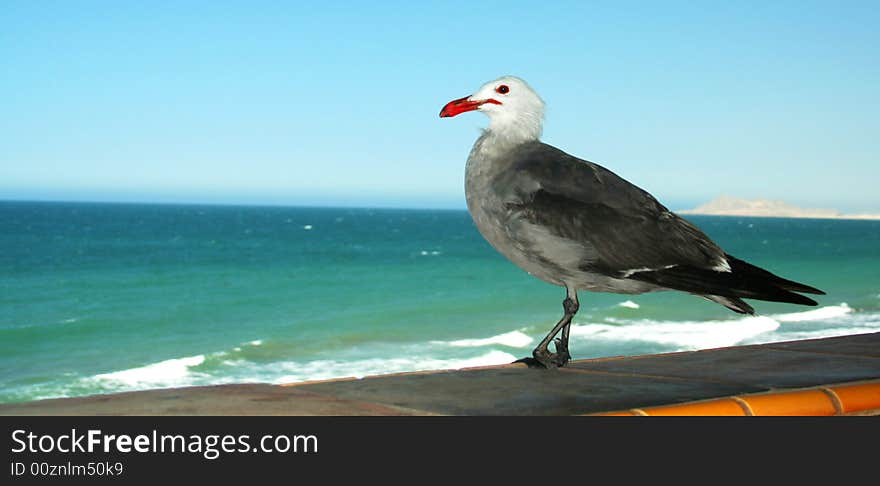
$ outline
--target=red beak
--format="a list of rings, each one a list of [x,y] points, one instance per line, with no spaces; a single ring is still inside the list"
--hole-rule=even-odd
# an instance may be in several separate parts
[[[441,117],[452,117],[462,113],[478,109],[482,104],[489,103],[501,105],[502,103],[494,99],[478,100],[469,100],[469,97],[465,97],[451,101],[446,104],[441,111],[439,115]]]

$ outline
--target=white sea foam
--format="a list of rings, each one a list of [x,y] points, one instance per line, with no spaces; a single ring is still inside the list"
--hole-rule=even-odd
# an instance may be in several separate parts
[[[607,319],[613,324],[576,324],[572,326],[571,333],[573,337],[615,342],[640,341],[670,346],[676,349],[704,349],[734,345],[751,337],[776,330],[780,324],[771,318],[763,316],[752,316],[741,319],[724,321],[660,321],[645,319],[637,320]]]
[[[828,306],[808,311],[793,313],[781,314],[770,316],[778,321],[783,322],[797,322],[834,319],[851,313],[854,310],[845,302],[835,306]]]
[[[844,303],[838,306],[831,306],[801,313],[785,314],[775,317],[781,321],[783,325],[767,339],[750,341],[749,344],[773,341],[784,341],[821,338],[875,332],[880,331],[880,312],[857,312]]]
[[[493,350],[475,357],[446,359],[428,358],[417,356],[406,356],[394,358],[373,358],[349,361],[321,360],[306,362],[288,362],[273,364],[273,368],[277,375],[273,377],[267,377],[264,370],[259,370],[259,374],[256,378],[274,383],[287,383],[310,380],[316,380],[346,377],[362,378],[368,376],[392,373],[428,370],[450,370],[510,363],[516,360],[516,357],[506,352]]]
[[[160,386],[175,386],[189,384],[194,374],[189,368],[202,364],[205,360],[205,355],[194,356],[167,360],[143,366],[110,373],[95,375],[94,379],[108,382],[126,387],[136,388]]]
[[[390,358],[382,357],[354,359],[320,359],[309,361],[280,361],[269,364],[252,362],[246,359],[223,359],[222,352],[211,355],[211,372],[195,371],[191,369],[204,363],[208,366],[205,355],[201,355],[168,360],[144,366],[81,379],[71,386],[117,392],[166,387],[173,387],[241,382],[282,383],[350,377],[361,378],[368,376],[392,373],[431,370],[450,370],[510,363],[518,358],[504,351],[492,350],[476,355],[447,358],[422,354],[425,348],[417,346],[402,356]],[[70,395],[62,390],[57,396]]]
[[[604,323],[576,324],[572,327],[572,337],[617,345],[640,342],[648,344],[656,344],[671,350],[691,350],[730,346],[741,344],[753,344],[844,335],[875,331],[880,325],[880,314],[874,313],[857,314],[846,302],[833,306],[827,306],[808,311],[764,316],[747,316],[735,319],[704,321],[663,321],[647,319],[638,320],[614,318],[607,318]],[[836,325],[828,326],[829,320]]]
[[[520,331],[513,331],[493,336],[488,338],[476,339],[465,339],[450,341],[436,341],[431,344],[446,344],[450,346],[461,347],[478,347],[494,345],[496,344],[510,347],[521,348],[526,347],[531,344],[534,340],[533,338]]]
[[[520,329],[484,338],[414,343],[408,345],[377,343],[307,358],[281,357],[270,362],[250,360],[241,355],[241,351],[265,343],[260,339],[245,341],[229,350],[167,360],[139,367],[87,377],[70,376],[66,383],[31,387],[21,396],[42,398],[169,387],[245,382],[282,383],[349,377],[363,377],[390,373],[429,370],[448,370],[510,363],[525,354],[519,351],[534,344],[535,339]],[[764,316],[752,316],[710,321],[672,321],[624,318],[607,318],[594,322],[575,323],[572,328],[572,350],[576,357],[603,356],[703,349],[737,345],[839,336],[880,330],[880,312],[860,312],[842,303],[808,311]],[[513,354],[492,347],[506,346]]]
[[[620,307],[628,308],[632,309],[636,309],[640,308],[639,304],[636,303],[630,300],[629,300],[616,304]]]

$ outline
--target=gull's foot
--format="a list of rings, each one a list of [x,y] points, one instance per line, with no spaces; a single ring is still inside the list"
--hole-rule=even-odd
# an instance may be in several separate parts
[[[543,364],[533,357],[525,357],[512,362],[515,363],[522,363],[526,364],[528,368],[532,368],[547,369]]]
[[[554,340],[555,344],[557,361],[559,362],[558,366],[564,366],[571,360],[571,356],[568,349],[567,343],[563,343],[562,339],[558,338]]]
[[[557,353],[552,353],[545,349],[541,350],[537,349],[533,351],[533,358],[525,358],[515,361],[527,364],[531,368],[539,368],[554,369],[564,366],[571,358],[567,348],[563,347],[560,350],[560,343],[557,338]]]

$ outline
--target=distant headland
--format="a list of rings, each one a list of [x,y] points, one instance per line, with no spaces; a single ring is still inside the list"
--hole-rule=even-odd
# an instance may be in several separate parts
[[[846,214],[834,209],[802,208],[777,200],[755,199],[741,199],[723,195],[693,209],[677,211],[681,214],[765,217],[808,218],[880,220],[880,214]]]

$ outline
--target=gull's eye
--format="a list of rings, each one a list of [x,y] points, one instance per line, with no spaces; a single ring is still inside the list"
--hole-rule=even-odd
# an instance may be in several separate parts
[[[508,86],[506,85],[501,85],[496,88],[496,92],[497,92],[501,94],[507,94],[510,90]]]

